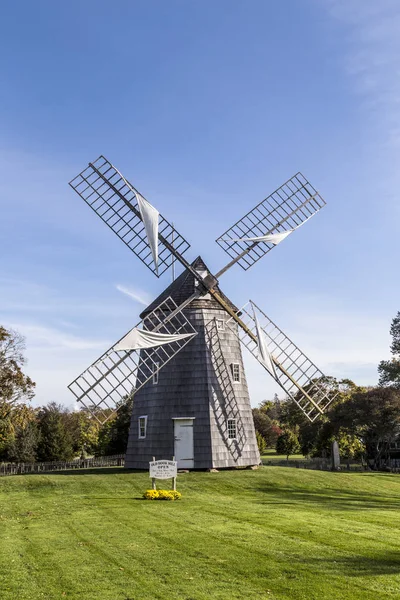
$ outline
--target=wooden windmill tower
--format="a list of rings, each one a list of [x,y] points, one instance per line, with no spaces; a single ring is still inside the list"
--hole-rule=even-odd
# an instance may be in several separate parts
[[[126,460],[126,467],[146,469],[152,457],[165,458],[175,454],[180,468],[218,468],[256,465],[259,459],[248,390],[243,365],[240,342],[246,347],[311,421],[323,413],[336,394],[322,384],[323,374],[275,324],[251,300],[239,310],[220,290],[218,278],[236,263],[246,270],[319,211],[326,204],[320,195],[299,172],[218,238],[217,242],[232,258],[214,277],[200,257],[190,264],[184,256],[190,245],[123,176],[108,160],[101,156],[69,183],[72,187],[158,278],[177,259],[186,270],[141,314],[141,321],[72,382],[69,387],[79,401],[100,420],[105,421],[130,397],[134,396],[133,409]]]
[[[185,314],[198,335],[146,385],[139,390],[135,395],[125,466],[133,468],[147,468],[152,456],[176,456],[179,468],[216,468],[257,465],[260,459],[255,434],[249,394],[246,382],[240,345],[237,335],[226,325],[227,313],[208,293],[192,300],[185,308]],[[182,304],[197,292],[196,281],[190,271],[186,270],[142,313],[142,317],[154,309],[167,297],[171,297],[177,304]],[[192,263],[192,267],[202,275],[210,272],[200,257]],[[140,429],[143,424],[146,431],[141,434]],[[231,304],[233,311],[238,309]]]

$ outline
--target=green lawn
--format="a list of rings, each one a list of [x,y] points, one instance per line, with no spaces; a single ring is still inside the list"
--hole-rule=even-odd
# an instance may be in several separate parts
[[[216,473],[191,473],[178,476],[178,487],[184,498],[174,503],[143,501],[139,498],[149,483],[148,475],[112,469],[41,475],[14,476],[0,479],[0,599],[26,600],[67,598],[85,600],[131,600],[164,598],[188,600],[239,599],[335,600],[400,598],[400,476],[369,473],[335,473],[276,467],[265,467],[257,471],[231,471]]]
[[[265,465],[270,461],[275,462],[286,461],[287,459],[286,455],[281,455],[276,453],[275,449],[267,449],[265,453],[261,457]],[[304,462],[306,459],[303,454],[296,454],[288,456],[290,461],[298,460]]]

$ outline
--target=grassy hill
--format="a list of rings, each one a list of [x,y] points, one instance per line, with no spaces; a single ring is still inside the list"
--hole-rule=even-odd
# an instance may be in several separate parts
[[[42,475],[18,476],[0,479],[0,599],[26,600],[66,598],[84,600],[130,600],[166,598],[188,600],[226,599],[353,600],[400,599],[400,476],[386,474],[317,472],[275,467],[265,467],[257,471],[232,471],[216,473],[191,473],[178,476],[178,488],[185,496],[175,503],[142,501],[139,497],[149,485],[148,475],[113,469]]]

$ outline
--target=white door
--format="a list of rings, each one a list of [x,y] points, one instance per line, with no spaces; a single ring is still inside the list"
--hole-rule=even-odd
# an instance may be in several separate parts
[[[185,419],[174,419],[174,439],[175,459],[178,463],[178,468],[183,469],[187,469],[194,468],[194,455],[193,432],[193,419],[189,418]]]

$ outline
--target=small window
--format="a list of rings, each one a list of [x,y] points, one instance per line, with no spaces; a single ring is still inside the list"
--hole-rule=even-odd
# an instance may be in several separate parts
[[[231,364],[232,376],[233,382],[238,383],[240,383],[240,367],[239,363],[233,363]]]
[[[147,416],[140,416],[138,420],[138,435],[139,439],[143,439],[146,438],[147,428]]]
[[[228,439],[236,439],[237,435],[236,419],[228,419],[227,423],[228,435]]]
[[[226,329],[224,327],[224,320],[222,319],[218,319],[216,320],[217,330],[222,330]]]
[[[158,384],[158,380],[159,372],[158,370],[160,366],[160,364],[159,362],[155,362],[154,364],[153,362],[153,385],[157,385]]]

